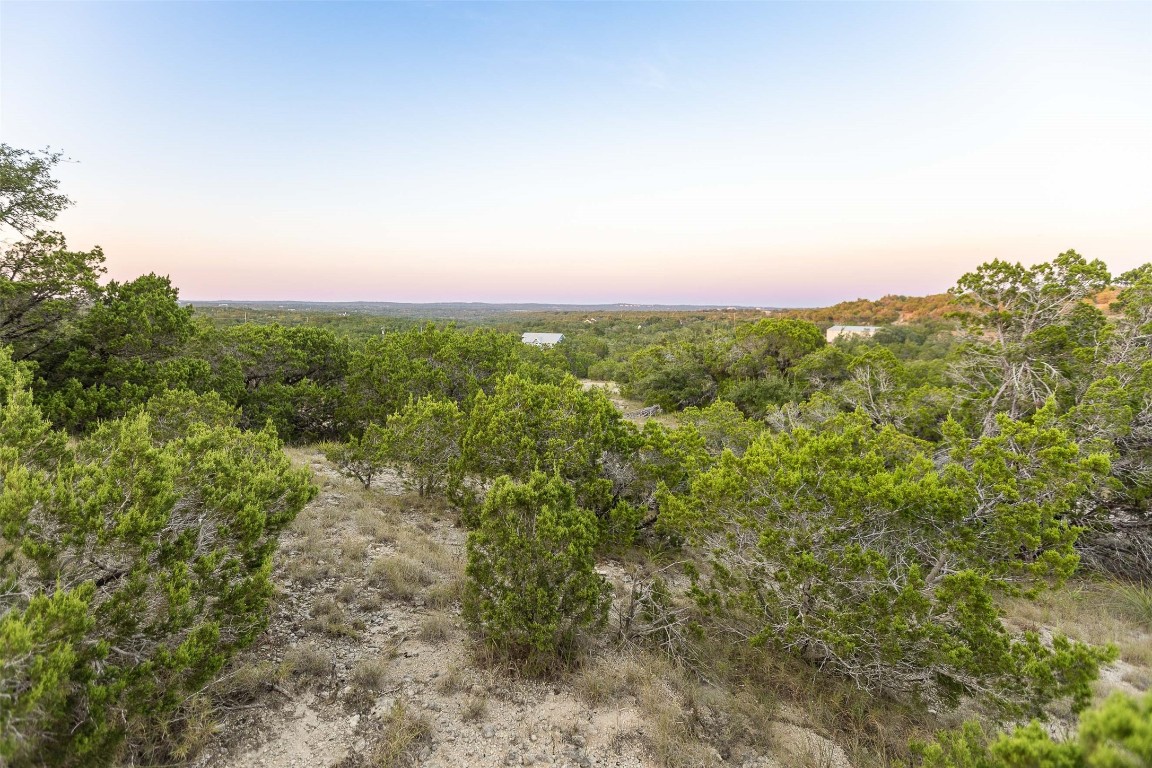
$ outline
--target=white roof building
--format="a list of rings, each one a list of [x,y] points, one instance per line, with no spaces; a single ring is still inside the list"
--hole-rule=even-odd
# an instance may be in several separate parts
[[[526,332],[522,334],[522,341],[527,344],[530,344],[541,347],[550,347],[559,343],[564,339],[564,335],[560,333],[548,333]]]
[[[842,336],[856,335],[858,336],[871,337],[881,330],[881,327],[873,326],[839,325],[834,325],[827,329],[826,334],[826,341],[830,343]]]

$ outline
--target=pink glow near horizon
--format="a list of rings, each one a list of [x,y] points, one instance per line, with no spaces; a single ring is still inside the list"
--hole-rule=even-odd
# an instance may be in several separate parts
[[[443,301],[811,305],[895,293],[914,295],[947,290],[959,276],[993,257],[1035,264],[1072,247],[1120,272],[1152,259],[1152,3],[891,3],[467,4],[340,3],[9,3],[0,30],[0,128],[6,144],[59,148],[77,161],[59,167],[63,188],[78,203],[57,222],[75,249],[103,245],[112,279],[168,273],[187,299]]]

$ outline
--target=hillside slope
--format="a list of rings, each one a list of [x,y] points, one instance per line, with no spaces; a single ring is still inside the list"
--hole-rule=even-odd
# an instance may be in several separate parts
[[[269,630],[217,687],[222,707],[214,728],[205,727],[193,765],[231,768],[540,765],[642,768],[665,766],[739,766],[743,768],[846,767],[884,764],[883,758],[823,724],[847,717],[844,701],[819,701],[787,680],[769,692],[747,677],[703,682],[650,651],[611,640],[626,607],[635,563],[606,562],[599,569],[614,585],[617,598],[606,641],[591,650],[585,667],[548,681],[525,679],[498,667],[478,652],[460,626],[459,603],[465,534],[445,507],[405,493],[394,477],[369,490],[338,475],[319,452],[303,449],[290,451],[297,463],[310,467],[323,492],[297,519],[277,555],[276,578],[280,593]],[[1107,672],[1099,690],[1144,690],[1152,683],[1152,636],[1139,623],[1115,614],[1092,585],[1080,585],[1043,603],[1015,605],[1013,621],[1031,629],[1052,625],[1085,639],[1119,644],[1122,659]],[[864,728],[883,731],[894,727],[879,710],[863,713]],[[897,728],[893,741],[908,736]]]

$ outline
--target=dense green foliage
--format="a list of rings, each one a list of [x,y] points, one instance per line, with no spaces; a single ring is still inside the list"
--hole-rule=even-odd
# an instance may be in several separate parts
[[[385,427],[370,422],[359,436],[353,434],[345,442],[325,445],[325,453],[343,474],[358,480],[367,488],[384,469],[392,469],[423,498],[443,490],[450,474],[458,465],[464,416],[456,403],[429,395],[417,400],[410,400],[403,408],[387,417]]]
[[[921,767],[926,768],[1146,768],[1152,765],[1152,692],[1139,699],[1118,692],[1098,705],[1081,713],[1076,737],[1057,741],[1036,721],[990,739],[976,723],[969,723],[959,732],[941,734],[935,743],[921,746]]]
[[[227,422],[232,413],[189,392],[171,393],[122,419],[107,421],[75,443],[46,423],[28,392],[28,374],[0,353],[0,587],[0,701],[0,757],[11,764],[93,765],[137,748],[135,737],[166,719],[217,673],[231,654],[252,641],[263,628],[272,587],[269,576],[277,535],[315,492],[304,473],[292,470],[273,432],[244,432]]]
[[[1066,578],[1075,569],[1074,532],[1061,518],[1108,464],[1102,456],[1085,456],[1047,419],[1025,424],[1002,419],[1000,436],[970,443],[955,424],[948,425],[948,462],[933,461],[927,446],[858,415],[836,417],[817,432],[806,429],[760,436],[740,458],[730,452],[693,482],[690,493],[666,498],[662,523],[703,547],[708,556],[707,575],[697,579],[696,595],[706,609],[729,613],[753,643],[769,643],[850,677],[869,690],[911,692],[936,703],[954,703],[960,695],[981,696],[1009,709],[1036,707],[1065,695],[1086,703],[1098,661],[1109,656],[1058,636],[1049,648],[1032,634],[1014,637],[1001,625],[994,590],[1025,590]]]
[[[571,652],[581,630],[602,627],[607,617],[609,587],[595,569],[593,554],[599,532],[594,514],[577,506],[574,492],[561,478],[534,471],[522,485],[505,477],[498,479],[486,497],[467,542],[467,584],[464,599],[464,618],[485,640],[502,654],[524,659],[533,665],[547,665],[554,657]]]
[[[603,467],[610,456],[628,452],[630,432],[617,410],[600,391],[584,391],[571,376],[556,383],[536,382],[519,375],[512,375],[498,382],[491,397],[482,392],[475,398],[461,443],[461,471],[467,475],[482,478],[505,476],[525,480],[535,471],[555,473],[574,486],[578,503],[599,513],[605,513],[611,502],[611,481],[604,476]],[[475,495],[472,484],[457,480],[458,493],[466,507]]]
[[[428,497],[442,491],[459,456],[463,426],[463,415],[456,402],[427,396],[418,400],[413,400],[387,419],[388,454],[400,477],[422,497]]]

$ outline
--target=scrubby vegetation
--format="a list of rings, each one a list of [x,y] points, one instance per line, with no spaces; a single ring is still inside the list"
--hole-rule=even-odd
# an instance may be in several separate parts
[[[547,665],[548,661],[571,653],[582,629],[602,629],[607,619],[608,604],[607,583],[595,572],[593,555],[598,533],[594,514],[577,506],[572,488],[560,478],[535,473],[522,485],[502,476],[487,495],[468,540],[468,580],[464,596],[464,617],[498,653],[524,658],[530,666]]]
[[[1071,250],[1033,268],[993,261],[962,277],[948,296],[849,304],[817,313],[660,313],[639,317],[533,316],[568,335],[555,350],[522,345],[507,318],[488,328],[429,324],[363,334],[363,317],[346,326],[224,322],[179,304],[176,288],[160,275],[103,283],[101,250],[70,251],[62,235],[41,229],[67,205],[50,173],[60,156],[3,148],[0,159],[0,221],[12,239],[0,260],[0,761],[14,766],[161,764],[186,757],[191,713],[291,674],[306,681],[327,675],[331,660],[303,643],[281,664],[223,673],[268,622],[272,560],[281,533],[316,493],[304,470],[293,469],[281,445],[316,444],[367,496],[384,482],[408,492],[417,515],[457,517],[467,531],[466,570],[437,543],[398,532],[388,511],[358,506],[353,531],[334,532],[319,513],[301,519],[286,577],[301,588],[338,575],[361,578],[314,602],[301,625],[319,635],[354,640],[366,629],[358,615],[385,599],[431,606],[419,633],[430,644],[458,635],[448,613],[458,607],[479,655],[530,675],[575,675],[588,700],[628,689],[669,732],[651,750],[667,765],[698,754],[672,733],[687,722],[699,742],[729,732],[732,741],[767,749],[754,723],[772,709],[767,691],[801,678],[846,709],[831,730],[859,724],[857,755],[937,766],[1138,765],[1148,736],[1136,726],[1148,701],[1115,699],[1088,709],[1100,668],[1131,649],[1094,644],[1075,631],[1006,620],[1057,596],[1083,570],[1108,580],[1116,611],[1146,626],[1152,568],[1152,266],[1119,275]],[[430,735],[428,722],[397,699],[386,718],[376,764],[408,764]],[[663,666],[677,697],[664,696],[650,670],[594,675],[593,651],[609,642]],[[959,706],[982,720],[915,752],[873,719],[935,729]],[[1052,741],[1038,726],[1010,726],[1060,707],[1084,712],[1079,740]],[[634,424],[603,387],[583,385],[576,377],[614,378],[628,396],[672,414]],[[872,338],[846,337],[830,343],[816,321],[893,323]],[[356,668],[353,687],[371,694],[383,687],[387,658]],[[630,594],[614,595],[601,570],[607,560],[630,567]],[[740,679],[740,694],[718,693],[718,683]],[[367,563],[367,541],[390,548]],[[1023,762],[1011,755],[1056,755]]]
[[[1114,694],[1098,706],[1081,713],[1077,737],[1062,740],[1054,738],[1036,721],[990,739],[977,723],[969,723],[958,733],[942,735],[935,743],[922,748],[921,765],[925,768],[1026,768],[1032,766],[1052,766],[1056,768],[1138,768],[1152,764],[1152,694],[1147,694],[1141,699],[1122,694]]]

